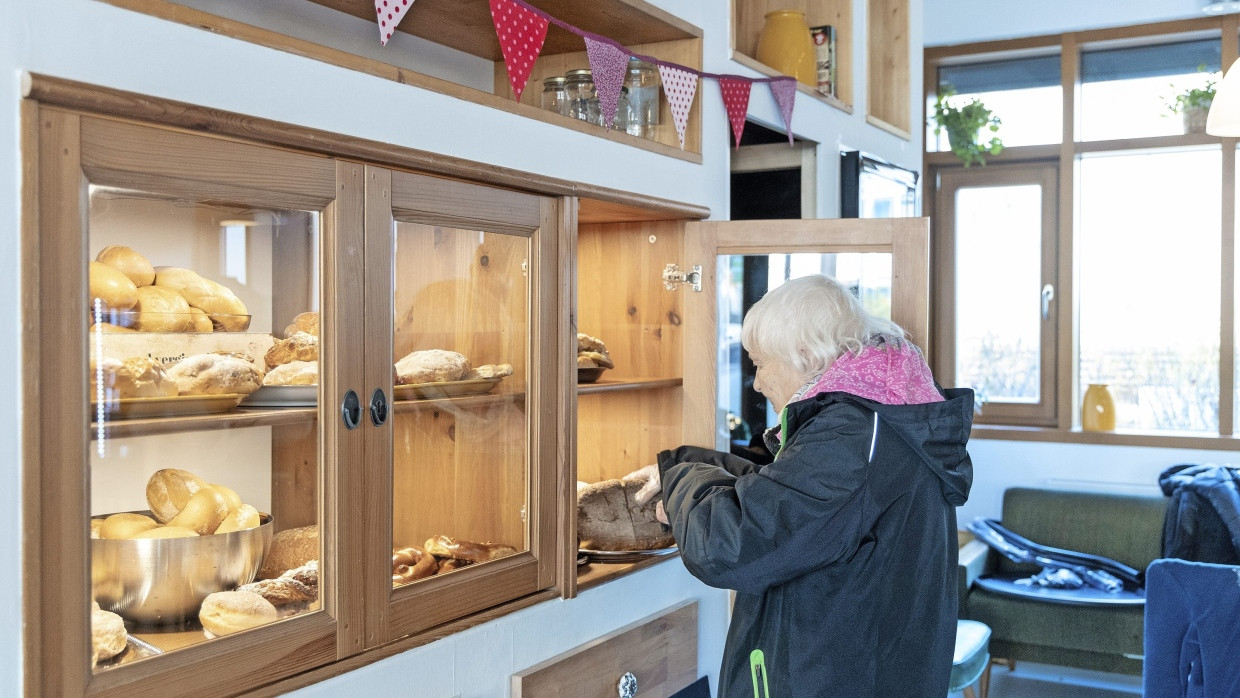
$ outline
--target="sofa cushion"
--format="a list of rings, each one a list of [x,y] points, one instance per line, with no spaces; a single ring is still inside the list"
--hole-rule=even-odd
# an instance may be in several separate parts
[[[1056,604],[1001,595],[974,587],[968,596],[964,617],[984,623],[992,629],[992,642],[1039,645],[1077,650],[1141,656],[1143,649],[1143,606],[1115,607],[1097,607]]]

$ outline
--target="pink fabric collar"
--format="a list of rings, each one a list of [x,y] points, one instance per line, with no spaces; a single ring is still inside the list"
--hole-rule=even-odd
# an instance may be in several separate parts
[[[943,397],[935,386],[931,372],[916,346],[906,341],[891,341],[864,347],[860,353],[844,353],[798,399],[806,399],[824,392],[844,392],[884,404],[922,404],[943,401]]]

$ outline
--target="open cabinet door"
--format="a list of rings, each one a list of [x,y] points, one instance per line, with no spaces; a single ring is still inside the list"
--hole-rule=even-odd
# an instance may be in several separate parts
[[[926,354],[929,331],[929,218],[900,218],[896,219],[849,219],[694,222],[686,224],[684,268],[701,267],[701,292],[685,292],[684,389],[683,411],[685,443],[726,450],[733,435],[729,405],[735,403],[732,391],[740,392],[740,360],[739,329],[742,310],[768,289],[785,278],[824,272],[858,288],[866,307],[882,315],[889,307],[889,315]],[[751,272],[748,291],[736,281],[746,269],[760,268],[766,263],[768,275],[756,289]],[[720,365],[737,367],[733,372],[720,381]],[[770,269],[772,262],[781,268]]]

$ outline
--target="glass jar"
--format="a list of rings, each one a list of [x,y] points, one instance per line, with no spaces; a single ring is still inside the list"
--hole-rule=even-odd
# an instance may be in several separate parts
[[[617,108],[613,122],[613,129],[617,131],[624,132],[633,133],[632,126],[635,117],[629,97],[628,87],[622,86],[621,91],[617,99]]]
[[[560,76],[555,76],[544,79],[540,105],[542,109],[568,116],[569,104],[565,86],[565,78]]]
[[[654,127],[658,125],[660,120],[660,79],[656,65],[630,56],[623,84],[626,89],[630,113],[626,130],[630,134],[645,138],[653,138]]]
[[[568,72],[565,77],[565,91],[568,102],[568,116],[601,125],[602,121],[598,104],[598,100],[590,69],[575,69]]]

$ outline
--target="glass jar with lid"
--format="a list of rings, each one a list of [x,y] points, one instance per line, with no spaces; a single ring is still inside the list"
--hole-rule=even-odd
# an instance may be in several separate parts
[[[656,65],[630,56],[623,84],[627,91],[627,97],[631,113],[627,129],[630,134],[645,138],[653,138],[654,127],[658,125],[660,120],[660,79]]]
[[[591,69],[577,69],[568,71],[565,77],[565,91],[568,102],[568,116],[597,124],[602,124],[601,113],[598,106],[598,100]]]
[[[543,89],[540,100],[541,109],[565,115],[569,115],[569,102],[565,87],[565,78],[561,76],[553,76],[543,80]]]

